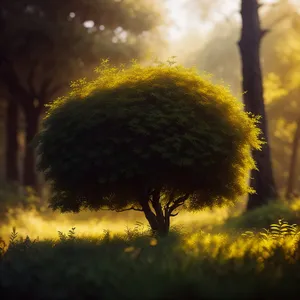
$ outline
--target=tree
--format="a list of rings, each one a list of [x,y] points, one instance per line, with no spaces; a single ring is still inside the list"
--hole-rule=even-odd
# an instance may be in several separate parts
[[[18,109],[17,105],[15,101],[9,101],[6,106],[5,135],[6,144],[5,159],[6,164],[5,169],[5,174],[8,181],[18,182],[19,178],[17,154],[18,154],[17,130],[18,126]],[[0,36],[2,37],[5,30],[5,26],[4,17],[2,13],[0,15]],[[4,51],[3,47],[0,47],[0,66],[2,65],[4,57]],[[1,86],[1,92],[5,89]],[[4,96],[8,97],[4,91]],[[3,100],[1,96],[1,102]]]
[[[74,85],[70,94],[53,102],[50,106],[41,131],[36,141],[37,148],[40,158],[39,167],[45,174],[47,179],[52,183],[53,193],[50,204],[53,209],[77,212],[83,207],[94,209],[108,209],[117,211],[130,210],[143,211],[153,231],[163,235],[169,231],[170,217],[177,215],[176,209],[183,206],[190,209],[234,202],[241,195],[250,191],[246,182],[247,172],[255,166],[251,156],[251,148],[259,149],[261,144],[258,138],[259,130],[256,126],[256,120],[243,111],[242,105],[223,86],[216,86],[201,77],[192,69],[186,69],[180,66],[173,67],[166,64],[145,67],[135,64],[129,68],[110,68],[105,61],[98,71],[98,77],[93,81],[80,80]]]
[[[295,119],[291,120],[292,116],[285,112],[289,106],[300,97],[293,92],[298,81],[299,59],[299,24],[299,15],[295,7],[295,2],[280,1],[275,5],[263,5],[260,12],[260,19],[264,28],[271,28],[271,31],[265,36],[261,45],[261,61],[263,74],[264,92],[264,99],[268,123],[269,144],[271,148],[272,157],[272,165],[276,184],[278,192],[285,192],[286,186],[286,175],[289,170],[289,154],[291,146],[292,134],[291,122],[295,122],[300,112],[300,110]],[[184,63],[187,65],[195,65],[199,70],[203,70],[212,74],[215,82],[223,81],[230,86],[231,91],[242,101],[242,82],[240,56],[236,42],[239,39],[240,29],[239,19],[232,17],[228,21],[224,19],[216,24],[208,36],[208,41],[202,45],[202,48],[189,55]],[[295,105],[288,111],[295,111],[296,107]],[[300,180],[297,180],[298,187]],[[283,124],[283,119],[287,121]],[[219,10],[218,6],[215,10]]]
[[[132,1],[115,1],[111,0],[83,1],[72,0],[63,2],[59,1],[19,0],[15,1],[5,0],[1,7],[1,11],[5,25],[1,38],[2,60],[2,81],[13,98],[23,110],[26,122],[26,149],[24,165],[23,184],[27,185],[36,186],[35,159],[34,151],[30,144],[38,129],[40,117],[43,113],[45,104],[68,88],[68,83],[72,80],[87,74],[98,62],[100,58],[107,57],[116,62],[122,62],[138,57],[144,53],[148,31],[151,35],[151,30],[161,24],[160,11],[147,1],[140,2],[138,6]]]
[[[5,136],[6,141],[5,152],[5,158],[6,168],[5,166],[6,174],[6,178],[8,182],[12,182],[17,183],[19,182],[19,176],[18,153],[18,138],[17,140],[18,132],[18,126],[19,112],[17,102],[12,99],[7,102],[6,112],[5,125]]]
[[[248,210],[253,209],[269,202],[268,201],[277,197],[277,192],[273,175],[271,160],[270,147],[268,143],[268,132],[263,93],[262,74],[260,60],[260,47],[261,41],[266,32],[261,29],[258,12],[259,6],[256,0],[242,0],[241,17],[242,15],[242,31],[239,45],[242,63],[243,85],[245,110],[261,117],[260,128],[264,139],[266,143],[260,152],[253,150],[253,156],[259,170],[252,170],[251,177],[251,185],[256,191],[255,195],[250,193],[247,208]]]

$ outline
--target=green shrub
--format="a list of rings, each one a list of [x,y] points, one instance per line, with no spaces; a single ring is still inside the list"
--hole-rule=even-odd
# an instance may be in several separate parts
[[[93,81],[81,80],[73,84],[71,94],[52,102],[43,124],[43,129],[37,138],[37,147],[41,158],[39,166],[53,186],[53,194],[50,207],[64,211],[72,211],[77,212],[83,207],[94,209],[106,208],[117,211],[131,209],[143,211],[153,231],[168,232],[171,216],[176,215],[175,210],[184,204],[191,209],[234,201],[249,190],[246,180],[249,170],[255,166],[251,156],[251,149],[259,149],[261,144],[258,138],[259,130],[256,126],[257,119],[244,112],[242,106],[225,87],[213,85],[210,81],[198,75],[195,70],[177,66],[162,65],[146,67],[135,64],[128,69],[112,68],[105,63],[98,69],[99,77]]]
[[[261,207],[251,211],[245,213],[238,216],[229,218],[223,226],[226,229],[244,230],[247,229],[260,230],[263,228],[269,228],[270,225],[274,223],[279,219],[283,219],[288,222],[292,224],[296,224],[300,225],[299,213],[291,208],[288,204],[283,202],[277,201],[276,202],[272,202],[267,205]]]

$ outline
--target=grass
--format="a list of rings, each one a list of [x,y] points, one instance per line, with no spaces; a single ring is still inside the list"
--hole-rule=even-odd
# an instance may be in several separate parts
[[[76,229],[72,228],[67,234],[60,232],[58,239],[37,241],[19,239],[16,230],[11,234],[10,243],[2,257],[0,264],[0,287],[11,300],[26,297],[33,299],[271,299],[285,297],[292,299],[298,290],[298,283],[300,278],[299,245],[299,234],[297,229],[286,234],[272,230],[264,235],[252,233],[233,238],[228,234],[209,234],[202,232],[185,235],[174,231],[165,239],[153,238],[144,231],[131,231],[127,234],[111,236],[108,231],[99,238],[92,237],[76,238]]]
[[[173,228],[169,236],[163,239],[155,238],[149,234],[142,215],[138,214],[91,213],[85,212],[78,215],[64,215],[52,212],[44,208],[23,208],[11,209],[0,229],[0,236],[4,237],[0,244],[0,288],[6,299],[135,299],[273,299],[285,298],[298,300],[300,274],[298,213],[300,209],[300,200],[291,203],[277,202],[246,214],[242,214],[242,207],[234,210],[225,208],[206,210],[192,214],[183,212],[173,220]],[[11,233],[12,226],[17,228]]]
[[[296,199],[290,203],[283,201],[274,201],[267,205],[246,213],[240,214],[240,213],[234,216],[231,216],[225,220],[226,221],[220,225],[222,226],[216,226],[214,229],[216,230],[235,231],[240,233],[246,230],[258,231],[264,228],[268,228],[272,223],[277,222],[278,219],[284,219],[290,223],[300,225],[300,199]]]
[[[112,234],[121,233],[136,226],[136,221],[142,227],[146,228],[148,226],[142,213],[138,212],[128,212],[120,213],[104,211],[100,212],[92,212],[84,211],[79,214],[62,214],[58,212],[54,212],[44,207],[32,207],[25,209],[22,207],[8,208],[5,219],[0,226],[0,235],[6,241],[8,241],[10,232],[12,227],[18,228],[18,232],[24,236],[28,235],[34,238],[48,239],[55,238],[58,231],[66,231],[73,227],[77,227],[77,236],[84,237],[87,233],[92,236],[97,236],[105,230],[109,228]],[[195,213],[181,212],[178,217],[172,219],[172,225],[186,232],[191,231],[198,231],[201,229],[210,229],[218,224],[222,224],[231,212],[226,208],[217,208],[213,210],[207,209]]]

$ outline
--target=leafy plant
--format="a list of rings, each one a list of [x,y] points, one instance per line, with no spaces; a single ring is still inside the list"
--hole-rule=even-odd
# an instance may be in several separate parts
[[[128,240],[130,240],[143,234],[145,234],[145,226],[142,222],[138,222],[137,220],[133,229],[131,229],[127,226],[126,225],[125,233],[127,237]],[[149,226],[148,227],[148,229],[151,229]]]
[[[300,231],[297,225],[298,224],[290,224],[286,221],[283,220],[285,219],[279,219],[277,225],[276,223],[272,224],[271,224],[269,229],[263,229],[263,231],[259,232],[258,235],[260,237],[267,240],[271,239],[279,241],[289,236],[298,239],[300,235]],[[242,236],[248,238],[255,238],[256,236],[254,232],[252,231],[247,231],[243,233],[242,232]]]
[[[272,224],[271,223],[269,232],[271,236],[271,237],[275,239],[280,238],[287,236],[291,236],[298,237],[300,233],[297,224],[290,224],[282,219],[279,219],[278,224]]]
[[[0,260],[4,254],[7,247],[7,246],[4,240],[0,237]]]
[[[17,241],[18,232],[16,231],[16,227],[13,227],[13,229],[9,239],[9,243],[10,245],[14,245]]]
[[[195,70],[173,65],[172,60],[166,64],[144,67],[136,63],[129,67],[111,67],[106,60],[97,70],[98,78],[89,82],[84,79],[75,82],[69,95],[58,99],[51,104],[43,124],[43,129],[38,136],[36,142],[40,158],[39,169],[45,173],[47,179],[52,183],[53,194],[49,205],[54,209],[77,212],[84,207],[94,210],[105,209],[117,211],[131,210],[143,212],[153,231],[162,235],[168,234],[170,226],[170,218],[179,214],[178,208],[184,207],[191,210],[203,207],[233,203],[242,195],[252,191],[245,180],[249,170],[256,167],[250,153],[252,149],[260,149],[259,130],[256,125],[258,119],[244,112],[242,104],[235,99],[226,87],[213,85],[207,78],[202,78]]]
[[[65,242],[63,241],[71,240],[69,241],[74,241],[76,237],[75,236],[75,231],[76,227],[72,227],[68,232],[68,234],[66,234],[60,231],[58,231],[58,233],[60,241]]]
[[[105,230],[103,230],[104,236],[103,234],[103,239],[102,239],[104,243],[109,243],[111,240],[111,234],[110,230],[103,229]]]
[[[76,227],[73,227],[70,231],[69,229],[68,236],[69,240],[74,240],[75,238],[75,231]]]
[[[272,203],[248,212],[246,212],[238,216],[231,217],[225,222],[224,227],[231,230],[247,230],[247,229],[258,232],[264,228],[268,228],[272,224],[280,219],[283,219],[289,223],[295,224],[299,223],[299,219],[298,212],[290,207],[289,205],[281,201],[273,201]]]

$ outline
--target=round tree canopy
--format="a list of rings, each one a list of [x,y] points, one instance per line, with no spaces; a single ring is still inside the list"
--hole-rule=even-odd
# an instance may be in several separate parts
[[[190,198],[191,207],[197,207],[236,200],[238,196],[250,191],[247,183],[248,171],[256,166],[251,157],[251,150],[260,148],[262,142],[258,138],[260,132],[256,125],[257,119],[244,112],[243,105],[234,98],[226,87],[214,85],[207,79],[202,77],[193,69],[163,64],[156,66],[142,66],[135,63],[127,69],[111,67],[105,62],[97,69],[98,77],[92,81],[80,80],[72,84],[72,90],[68,95],[55,101],[49,105],[48,113],[43,122],[43,129],[37,137],[38,152],[40,156],[39,169],[45,172],[47,178],[53,185],[52,208],[59,208],[63,211],[77,211],[82,207],[97,209],[102,207],[123,208],[130,204],[139,203],[139,198],[149,189],[162,189],[180,194],[187,193],[194,196]]]

